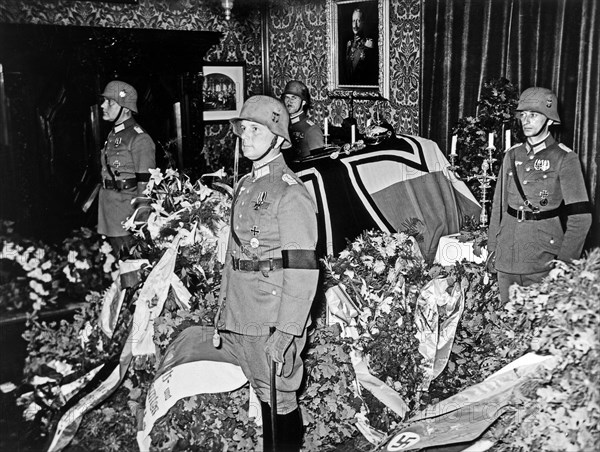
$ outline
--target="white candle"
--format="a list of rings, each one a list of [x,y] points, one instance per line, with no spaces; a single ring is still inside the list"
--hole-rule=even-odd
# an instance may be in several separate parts
[[[490,148],[494,146],[494,133],[492,132],[491,131],[488,135],[488,147]]]
[[[324,135],[328,135],[328,118],[326,115],[324,122]]]
[[[456,148],[457,146],[457,135],[453,135],[452,137],[451,146],[451,151],[450,155],[455,156],[457,156]]]
[[[351,144],[354,144],[355,142],[356,127],[357,126],[353,125],[351,127]]]
[[[510,128],[505,131],[505,149],[509,149],[511,146],[511,130]]]

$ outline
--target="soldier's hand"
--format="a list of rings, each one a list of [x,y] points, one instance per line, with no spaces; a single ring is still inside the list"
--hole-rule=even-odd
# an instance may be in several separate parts
[[[494,251],[490,252],[486,260],[485,266],[487,271],[492,274],[496,274],[497,272],[496,267],[495,269],[496,253],[497,252]]]
[[[265,347],[265,351],[268,357],[273,361],[277,363],[278,375],[286,377],[292,373],[295,349],[295,345],[293,343],[294,336],[276,329],[274,333],[268,339]]]

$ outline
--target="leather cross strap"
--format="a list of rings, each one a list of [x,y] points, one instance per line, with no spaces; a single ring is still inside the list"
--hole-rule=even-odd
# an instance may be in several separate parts
[[[520,182],[518,176],[516,169],[514,153],[511,156],[511,167],[513,174],[515,184],[518,191],[523,200],[525,205],[530,208],[534,212],[539,211],[539,208],[535,207],[528,199],[524,193]],[[509,208],[511,206],[506,206]]]

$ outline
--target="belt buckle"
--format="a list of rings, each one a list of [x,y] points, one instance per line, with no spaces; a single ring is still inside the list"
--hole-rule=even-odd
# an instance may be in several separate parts
[[[517,220],[518,222],[522,222],[524,219],[524,210],[519,209],[518,211],[517,209]]]

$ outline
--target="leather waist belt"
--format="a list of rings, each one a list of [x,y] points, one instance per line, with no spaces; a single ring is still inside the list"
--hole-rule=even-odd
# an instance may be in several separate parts
[[[130,179],[118,180],[114,181],[110,179],[104,179],[102,185],[105,189],[122,190],[137,187],[137,178],[128,178]]]
[[[283,268],[283,260],[280,258],[276,258],[265,260],[244,260],[237,258],[233,258],[232,262],[234,270],[251,272],[264,271],[268,272],[274,270]]]
[[[295,269],[318,269],[318,264],[315,250],[301,250],[282,250],[282,258],[273,258],[265,260],[251,259],[253,260],[245,260],[237,258],[233,258],[232,263],[234,270],[245,271],[257,271],[266,272],[284,268]]]
[[[527,210],[517,210],[508,205],[507,212],[508,214],[518,219],[518,221],[528,220],[532,220],[534,221],[552,218],[560,215],[561,209],[559,208],[554,209],[546,211],[539,211],[535,212]]]

